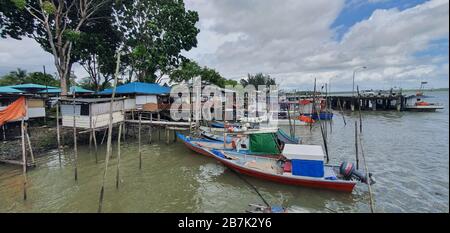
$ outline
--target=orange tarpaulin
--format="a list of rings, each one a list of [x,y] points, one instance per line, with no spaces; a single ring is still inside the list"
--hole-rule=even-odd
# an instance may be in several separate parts
[[[11,121],[19,119],[26,116],[26,101],[25,97],[22,96],[4,109],[0,111],[0,126],[9,121]]]

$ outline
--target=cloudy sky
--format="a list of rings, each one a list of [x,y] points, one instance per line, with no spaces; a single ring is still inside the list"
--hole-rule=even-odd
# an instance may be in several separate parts
[[[353,70],[364,65],[367,69],[359,69],[356,75],[356,83],[361,89],[398,87],[409,88],[417,88],[421,81],[428,81],[428,87],[448,87],[449,75],[449,0],[433,0],[429,1],[417,0],[313,0],[309,1],[287,0],[185,0],[187,8],[198,12],[200,19],[198,26],[201,31],[198,37],[198,46],[185,54],[203,66],[214,68],[226,77],[238,80],[248,73],[262,72],[272,75],[283,88],[312,90],[314,77],[321,83],[330,82],[333,90],[351,90]],[[3,39],[0,43],[0,75],[19,66],[30,71],[42,70],[42,64],[54,72],[50,55],[44,53],[36,43],[28,39],[21,40]],[[75,72],[78,77],[86,76],[80,66],[75,66]]]

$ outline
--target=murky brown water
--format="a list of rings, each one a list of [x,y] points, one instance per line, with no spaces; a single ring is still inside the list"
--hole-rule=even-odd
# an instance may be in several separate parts
[[[374,173],[377,183],[373,187],[376,211],[381,212],[449,212],[449,134],[448,92],[433,92],[427,94],[436,96],[436,100],[445,104],[445,110],[434,113],[386,112],[363,112],[363,138],[364,150],[370,171]],[[243,180],[211,158],[195,154],[184,147],[180,142],[167,146],[154,135],[154,144],[143,143],[143,167],[140,171],[136,140],[128,139],[122,148],[121,176],[122,182],[119,190],[115,189],[116,156],[112,159],[109,167],[103,212],[244,212],[249,203],[262,203],[259,197]],[[87,146],[79,146],[79,179],[76,183],[73,178],[73,167],[71,157],[72,150],[68,150],[63,159],[63,165],[60,169],[56,151],[49,152],[50,156],[38,159],[38,168],[30,170],[28,174],[28,201],[22,201],[22,182],[21,169],[16,166],[0,164],[0,212],[97,212],[99,193],[104,166],[103,159],[96,165],[94,154],[90,153]],[[348,212],[369,212],[367,186],[360,185],[350,194],[299,187],[288,186],[246,177],[271,204],[283,205],[294,211],[309,212],[329,212],[330,210]],[[343,159],[354,161],[354,121],[358,119],[358,114],[346,113],[347,126],[344,126],[341,115],[336,111],[329,142],[331,162],[339,163]],[[303,136],[303,143],[322,144],[319,126],[310,131],[308,127],[298,128],[297,134]],[[105,154],[105,146],[100,149],[99,157],[103,158]]]

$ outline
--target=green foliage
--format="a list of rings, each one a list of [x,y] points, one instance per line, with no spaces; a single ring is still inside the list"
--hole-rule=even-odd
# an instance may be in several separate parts
[[[52,2],[48,1],[44,1],[42,4],[42,9],[48,14],[52,14],[56,12],[56,8],[54,4]]]
[[[68,40],[69,41],[75,42],[79,40],[81,37],[81,33],[79,32],[77,32],[73,30],[68,30],[64,31],[64,38]]]
[[[187,51],[196,46],[197,42],[196,37],[200,30],[194,26],[198,20],[198,14],[194,11],[186,10],[183,0],[174,1],[160,0],[138,0],[136,1],[123,1],[118,10],[118,15],[119,23],[117,27],[121,34],[124,41],[124,49],[129,60],[131,68],[139,81],[146,82],[154,82],[156,79],[156,73],[167,74],[172,70],[177,67],[183,58],[181,51]]]
[[[26,5],[26,1],[24,0],[11,0],[18,9],[24,9]]]
[[[234,80],[229,80],[221,76],[218,72],[213,69],[206,67],[201,67],[194,61],[187,60],[183,62],[179,68],[172,71],[169,76],[171,81],[175,82],[179,82],[188,81],[195,77],[200,76],[203,82],[205,82],[216,85],[223,88],[227,85],[235,86],[239,83]]]
[[[43,85],[54,86],[56,87],[60,85],[60,82],[51,75],[49,74],[45,74],[41,72],[37,72],[27,73],[26,70],[23,70],[19,68],[15,71],[11,71],[10,73],[0,77],[0,86],[13,85],[29,83],[31,83]]]
[[[241,85],[245,87],[245,86],[249,85],[249,84],[254,86],[257,87],[260,85],[270,86],[271,85],[276,85],[275,79],[270,77],[270,75],[265,75],[261,73],[258,73],[255,75],[248,74],[248,75],[247,79],[241,79],[240,81]]]

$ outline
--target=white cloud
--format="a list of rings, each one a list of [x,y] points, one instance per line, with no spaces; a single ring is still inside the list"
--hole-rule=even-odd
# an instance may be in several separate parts
[[[330,78],[344,89],[350,88],[353,67],[365,65],[370,68],[358,73],[356,79],[364,88],[387,87],[387,83],[409,87],[417,85],[420,79],[427,79],[431,82],[436,81],[436,86],[441,85],[448,86],[448,54],[416,58],[415,53],[427,49],[431,41],[442,38],[448,39],[449,15],[449,1],[441,0],[430,1],[401,11],[397,9],[377,10],[366,20],[359,22],[351,27],[340,41],[335,41],[335,32],[330,26],[347,3],[343,1],[222,1],[204,1],[188,0],[186,6],[199,12],[200,20],[207,20],[207,27],[200,26],[201,30],[199,42],[199,49],[209,46],[213,40],[215,50],[197,54],[191,58],[198,60],[202,65],[213,67],[229,78],[239,78],[248,73],[263,72],[272,74],[283,87],[302,88],[312,87],[313,77],[324,83]],[[244,36],[236,37],[232,40],[218,42],[215,38],[237,33]],[[195,54],[197,49],[195,49],[187,55]]]
[[[448,51],[420,56],[414,56],[415,53],[431,48],[437,49],[430,43],[443,38],[448,41],[449,33],[449,2],[445,0],[432,0],[416,6],[402,10],[395,9],[377,10],[367,19],[357,23],[347,30],[340,41],[335,40],[338,28],[330,28],[342,10],[350,4],[361,4],[360,0],[349,1],[339,0],[314,0],[309,1],[287,0],[283,1],[269,0],[185,0],[187,8],[198,11],[200,19],[198,26],[201,31],[198,37],[198,47],[184,54],[189,57],[222,73],[225,77],[238,79],[249,73],[263,72],[271,74],[285,88],[312,89],[313,79],[317,78],[319,82],[328,82],[331,78],[332,86],[338,89],[351,89],[352,72],[353,68],[364,65],[369,68],[356,74],[356,82],[363,88],[387,88],[391,84],[407,87],[416,87],[421,79],[426,79],[434,86],[448,86]],[[44,64],[50,74],[55,72],[51,55],[45,52],[33,40],[24,38],[21,42],[11,39],[0,39],[0,75],[18,67],[33,71],[41,71]],[[86,76],[84,70],[77,64],[73,68],[78,77]]]

